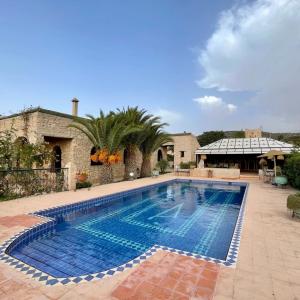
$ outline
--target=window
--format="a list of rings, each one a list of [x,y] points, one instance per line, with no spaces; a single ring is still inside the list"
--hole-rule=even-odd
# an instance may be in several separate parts
[[[184,152],[186,151],[180,151],[180,157],[183,158],[184,156]]]
[[[103,163],[99,161],[93,161],[91,158],[90,163],[92,166],[97,165],[103,165]],[[93,147],[91,150],[90,154],[91,156],[95,154],[96,154],[97,150],[96,147]]]

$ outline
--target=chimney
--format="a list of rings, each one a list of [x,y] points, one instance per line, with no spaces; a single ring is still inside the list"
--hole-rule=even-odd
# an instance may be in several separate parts
[[[74,116],[78,116],[78,104],[79,100],[77,98],[73,98],[72,101],[72,115]]]

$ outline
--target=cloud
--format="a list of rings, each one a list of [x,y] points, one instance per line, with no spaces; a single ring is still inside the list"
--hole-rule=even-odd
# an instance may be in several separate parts
[[[224,101],[222,100],[224,99],[214,96],[202,96],[204,97],[195,98],[194,101],[200,104],[200,105],[203,109],[214,110],[223,110],[227,111],[231,113],[237,110],[237,106],[233,104],[229,103],[229,104]]]
[[[205,47],[201,52],[198,59],[204,71],[204,75],[198,83],[202,88],[215,88],[221,91],[251,91],[254,95],[249,104],[257,108],[260,115],[255,116],[259,120],[264,120],[264,126],[273,128],[277,126],[283,130],[300,130],[299,116],[300,112],[300,61],[299,57],[300,49],[300,0],[259,0],[251,4],[235,7],[222,13],[215,31],[209,39]],[[229,109],[237,109],[233,107]]]
[[[227,108],[229,112],[235,112],[237,110],[237,106],[233,104],[227,104]]]
[[[182,120],[182,115],[180,113],[164,109],[159,109],[153,114],[156,115],[157,115],[161,117],[163,121],[173,125],[173,123],[175,123],[181,120]]]

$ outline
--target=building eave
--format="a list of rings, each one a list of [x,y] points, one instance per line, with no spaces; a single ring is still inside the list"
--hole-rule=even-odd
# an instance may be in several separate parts
[[[70,119],[74,119],[74,116],[70,114],[63,113],[51,110],[45,109],[38,107],[24,111],[28,114],[32,114],[37,112],[44,113],[50,115],[66,118]],[[1,115],[0,120],[3,120],[18,117],[24,114],[24,113],[25,112],[19,112],[21,113],[17,113],[6,116],[2,116]]]

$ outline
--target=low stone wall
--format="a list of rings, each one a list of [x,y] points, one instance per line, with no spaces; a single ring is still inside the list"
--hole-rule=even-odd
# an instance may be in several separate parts
[[[208,171],[211,170],[212,172],[212,176],[213,178],[228,179],[239,179],[240,177],[240,169],[220,168],[194,168],[196,169],[192,169],[190,175],[194,177],[208,177]]]
[[[103,168],[105,168],[101,165],[99,166],[95,165],[97,166],[89,166],[89,168],[86,168],[87,171],[89,175],[88,178],[88,182],[89,180],[92,184],[97,185],[102,184],[101,179],[103,176]],[[120,164],[113,165],[113,177],[114,181],[120,181],[124,179],[124,173],[125,165],[122,163],[118,163]]]

